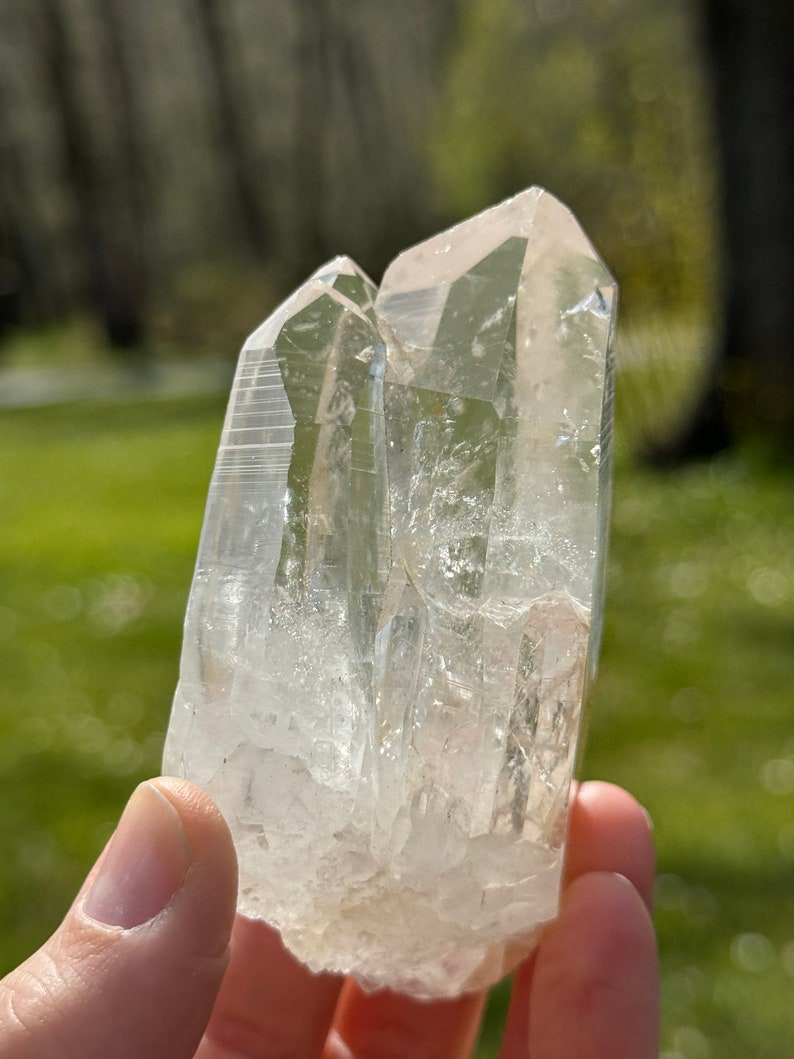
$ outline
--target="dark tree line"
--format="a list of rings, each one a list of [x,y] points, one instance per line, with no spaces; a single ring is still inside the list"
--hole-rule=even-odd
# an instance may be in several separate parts
[[[673,461],[708,456],[728,447],[745,429],[759,430],[794,455],[794,4],[778,0],[703,0],[703,33],[712,79],[715,122],[719,155],[720,205],[724,245],[716,353],[710,380],[691,418],[660,456]]]
[[[207,58],[207,72],[214,89],[212,96],[223,168],[228,182],[228,201],[236,204],[239,215],[241,245],[254,257],[265,257],[269,248],[269,223],[266,216],[267,176],[252,158],[245,126],[245,115],[235,77],[235,59],[238,49],[234,36],[234,30],[225,17],[223,0],[195,0],[196,23],[199,28]]]
[[[196,260],[235,256],[258,267],[278,262],[286,284],[297,280],[331,254],[349,249],[375,268],[407,239],[420,237],[434,221],[423,141],[428,95],[453,30],[458,0],[432,4],[342,3],[337,0],[273,0],[256,6],[239,0],[180,0],[161,6],[154,0],[7,0],[0,12],[0,39],[6,42],[0,73],[0,324],[57,315],[69,304],[92,304],[113,349],[138,349],[145,341],[150,298],[172,275]]]
[[[104,84],[115,118],[110,129],[112,140],[105,148],[92,136],[78,82],[71,35],[62,0],[38,0],[37,22],[38,44],[48,78],[52,104],[56,108],[61,135],[61,159],[64,177],[76,207],[78,242],[88,277],[88,295],[102,318],[111,348],[134,349],[142,343],[145,303],[142,237],[145,212],[141,171],[142,149],[136,134],[135,81],[126,47],[121,0],[110,0],[96,5],[98,47]]]
[[[507,18],[516,17],[509,3],[493,11],[480,0],[424,0],[396,5],[384,0],[177,0],[165,5],[152,0],[5,0],[0,9],[0,325],[57,316],[70,306],[91,303],[112,348],[133,351],[145,343],[151,303],[192,262],[227,257],[276,270],[287,288],[335,252],[351,252],[376,275],[395,252],[450,218],[433,196],[430,132],[459,28],[469,18]],[[713,91],[724,243],[720,329],[712,379],[692,418],[662,455],[678,460],[717,451],[750,421],[789,439],[794,435],[794,141],[794,5],[788,0],[701,0],[703,52]],[[554,26],[566,19],[571,35],[605,21],[599,5],[577,0],[556,12],[538,0],[521,24],[555,39]],[[648,48],[608,37],[602,69],[627,84]],[[621,146],[621,128],[637,120],[625,97],[606,86],[614,159],[630,159],[630,140]],[[508,151],[490,194],[495,198],[537,178],[524,154]],[[655,0],[621,0],[624,7],[644,14],[638,25],[652,26]],[[502,109],[493,121],[510,129],[509,97],[495,95]],[[610,178],[619,197],[627,195],[616,166]],[[486,92],[489,86],[462,84],[462,92]],[[598,183],[585,173],[579,183],[594,189]],[[477,150],[488,151],[487,128]]]

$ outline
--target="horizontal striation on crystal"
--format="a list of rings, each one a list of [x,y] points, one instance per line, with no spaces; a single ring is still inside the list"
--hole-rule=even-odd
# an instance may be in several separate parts
[[[539,926],[557,913],[568,795],[583,702],[598,654],[609,488],[614,282],[570,212],[549,193],[534,187],[398,256],[377,288],[350,259],[337,258],[315,274],[248,339],[241,354],[213,476],[187,615],[180,678],[166,744],[165,769],[202,785],[219,803],[233,831],[240,863],[240,911],[276,925],[293,952],[313,968],[354,974],[364,983],[438,997],[486,986],[506,973],[530,948]]]

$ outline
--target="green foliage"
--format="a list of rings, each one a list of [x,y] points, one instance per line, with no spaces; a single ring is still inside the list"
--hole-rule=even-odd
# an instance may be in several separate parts
[[[218,256],[211,262],[199,262],[182,268],[151,302],[151,350],[155,356],[184,355],[189,352],[191,357],[220,358],[235,362],[245,337],[290,293],[287,278],[272,267],[268,269],[248,262],[243,266],[231,258]]]
[[[794,910],[789,899],[794,879],[794,741],[790,725],[794,621],[794,481],[786,469],[772,469],[748,451],[673,476],[640,471],[628,458],[627,428],[642,418],[635,410],[644,365],[637,356],[624,370],[622,416],[604,654],[592,709],[585,773],[625,784],[647,805],[655,820],[660,872],[657,901],[664,993],[664,1052],[671,1059],[779,1057],[781,1041],[794,1038],[794,1018],[787,1000],[794,971]],[[0,421],[0,503],[0,670],[0,754],[7,794],[0,820],[5,869],[0,875],[0,971],[20,960],[55,926],[138,780],[159,770],[160,747],[176,677],[182,617],[222,414],[221,399],[191,399],[79,405],[5,413]],[[497,989],[480,1055],[493,1055],[507,993]],[[634,335],[638,349],[652,344]]]
[[[459,34],[450,51],[450,63],[429,143],[441,203],[464,216],[531,183],[543,184],[568,203],[580,217],[620,281],[632,312],[669,306],[703,311],[713,298],[714,195],[706,96],[690,5],[649,0],[571,0],[565,3],[535,0],[467,0]]]
[[[94,367],[108,357],[108,352],[94,323],[86,315],[79,315],[55,325],[45,327],[13,329],[0,349],[0,364],[5,368],[28,370],[50,367],[57,364],[58,368]]]

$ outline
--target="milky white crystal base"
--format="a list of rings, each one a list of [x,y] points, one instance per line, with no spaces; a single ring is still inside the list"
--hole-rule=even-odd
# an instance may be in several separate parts
[[[614,283],[569,211],[550,195],[535,187],[399,256],[387,271],[379,291],[354,263],[341,257],[318,271],[249,338],[241,354],[210,491],[186,625],[181,671],[165,752],[165,769],[199,783],[216,799],[232,828],[240,864],[240,911],[276,925],[293,952],[314,969],[353,973],[367,986],[388,986],[423,996],[447,996],[494,983],[526,953],[540,925],[557,913],[566,812],[583,696],[597,658],[608,489]]]

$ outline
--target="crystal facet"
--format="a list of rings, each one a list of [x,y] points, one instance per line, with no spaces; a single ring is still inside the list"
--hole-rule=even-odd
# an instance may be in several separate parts
[[[597,658],[608,501],[614,282],[569,211],[547,192],[534,187],[400,255],[387,270],[379,291],[351,260],[339,257],[319,270],[248,339],[241,354],[213,477],[187,616],[180,678],[166,745],[165,769],[198,782],[216,799],[232,828],[240,863],[240,910],[277,926],[288,946],[313,968],[353,973],[363,982],[435,997],[486,986],[507,972],[531,947],[538,925],[556,915],[568,797],[584,690]]]

